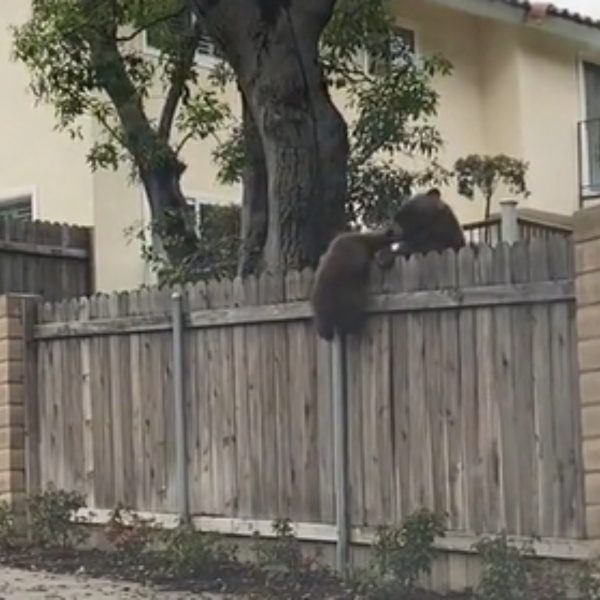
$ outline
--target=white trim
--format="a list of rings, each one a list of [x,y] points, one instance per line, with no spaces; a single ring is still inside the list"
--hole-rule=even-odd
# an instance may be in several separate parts
[[[600,68],[600,56],[581,51],[577,53],[577,68],[579,104],[580,117],[579,121],[584,121],[588,119],[586,98],[587,92],[585,82],[584,63],[588,63],[596,65]],[[587,131],[584,127],[581,132],[581,146],[578,150],[581,154],[581,171],[579,175],[585,181],[590,181],[591,175],[590,173],[589,146],[587,138]],[[588,190],[579,190],[584,199],[597,197],[600,190],[596,191]]]
[[[413,34],[414,44],[413,52],[416,61],[418,61],[421,55],[421,46],[419,42],[420,36],[420,27],[418,26],[416,21],[410,20],[403,17],[395,17],[392,27],[396,26],[409,31]],[[366,74],[369,74],[369,54],[365,47],[359,51],[358,60],[363,66],[361,67]]]
[[[224,206],[235,202],[231,201],[229,202],[221,197],[212,194],[189,189],[182,186],[182,193],[186,200],[193,199],[195,206],[196,219],[198,219],[199,213],[199,204],[208,204],[218,206]],[[140,185],[140,191],[142,207],[142,221],[144,228],[147,244],[152,244],[152,238],[148,228],[151,222],[151,213],[147,196],[143,185]],[[196,223],[198,228],[199,222]]]
[[[23,196],[29,196],[31,199],[31,208],[32,220],[39,220],[39,194],[38,187],[33,184],[29,185],[21,186],[5,190],[0,190],[0,204],[4,202],[16,199]]]
[[[521,536],[508,536],[509,543],[519,546],[529,544],[538,558],[551,558],[559,560],[587,560],[598,556],[599,544],[592,540],[575,540],[560,538],[543,538],[534,540]],[[257,533],[264,538],[275,538],[271,520],[240,518],[200,516],[192,516],[192,523],[197,530],[236,537],[251,537]],[[476,554],[475,545],[488,534],[481,535],[459,532],[448,532],[445,537],[436,539],[433,547],[442,552],[469,554]],[[336,526],[332,524],[300,522],[291,524],[295,534],[300,541],[325,543],[335,543],[337,533]],[[142,511],[132,511],[141,519],[151,521],[154,526],[169,529],[175,528],[180,522],[179,514],[171,513],[154,513]],[[106,525],[109,521],[112,511],[107,509],[83,509],[78,511],[75,518],[92,525]],[[357,546],[371,546],[375,540],[376,529],[368,527],[351,527],[351,542]],[[123,519],[127,524],[127,514]]]
[[[422,54],[421,50],[421,45],[420,41],[421,35],[421,27],[416,20],[410,19],[403,17],[395,17],[394,21],[393,26],[397,26],[404,29],[409,30],[413,33],[414,41],[414,53],[417,58]]]
[[[195,64],[200,68],[209,70],[214,68],[222,60],[214,55],[210,55],[197,51],[195,57]],[[147,31],[144,30],[141,35],[142,39],[142,53],[152,58],[158,59],[161,54],[160,50],[148,43],[147,36]]]
[[[220,206],[228,206],[231,202],[227,202],[222,198],[215,195],[202,192],[189,190],[184,188],[182,191],[183,195],[188,199],[192,198],[195,204],[194,208],[196,221],[196,230],[199,234],[200,220],[200,213],[199,209],[201,204]]]

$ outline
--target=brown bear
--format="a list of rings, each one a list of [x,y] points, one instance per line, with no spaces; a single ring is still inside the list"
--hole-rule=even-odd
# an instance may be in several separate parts
[[[403,235],[397,253],[405,256],[418,253],[424,254],[434,251],[441,252],[447,249],[460,250],[466,243],[463,231],[457,218],[449,205],[444,202],[438,189],[434,188],[423,194],[419,194],[411,198],[402,205],[394,217],[395,223],[403,229]]]
[[[316,273],[310,300],[313,309],[315,325],[319,336],[328,341],[332,340],[336,332],[342,335],[358,332],[364,320],[364,311],[367,300],[367,287],[370,263],[378,251],[400,240],[402,233],[399,227],[395,225],[381,231],[358,233],[343,233],[334,238],[320,260]]]

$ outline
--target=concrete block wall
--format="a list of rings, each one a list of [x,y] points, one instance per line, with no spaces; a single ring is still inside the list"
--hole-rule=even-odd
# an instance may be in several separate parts
[[[26,363],[26,319],[28,298],[16,296],[0,296],[0,501],[5,501],[15,508],[22,507],[26,489],[25,469],[26,465],[25,417]]]
[[[581,403],[581,424],[587,536],[593,539],[600,539],[600,206],[578,211],[574,219],[575,261],[575,285],[577,308],[578,350]]]

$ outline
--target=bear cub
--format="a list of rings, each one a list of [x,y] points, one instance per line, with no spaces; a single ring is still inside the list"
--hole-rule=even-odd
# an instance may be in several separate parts
[[[365,307],[367,302],[367,288],[370,263],[378,251],[402,239],[402,232],[399,226],[395,225],[381,231],[356,233],[343,233],[334,238],[321,258],[315,275],[315,279],[310,299],[317,331],[319,336],[328,341],[332,340],[336,332],[342,335],[356,333],[363,324]]]

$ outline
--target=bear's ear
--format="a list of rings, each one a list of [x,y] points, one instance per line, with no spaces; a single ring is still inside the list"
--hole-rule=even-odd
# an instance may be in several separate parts
[[[428,196],[433,197],[439,199],[441,199],[441,193],[439,189],[437,188],[432,188],[425,194]]]

